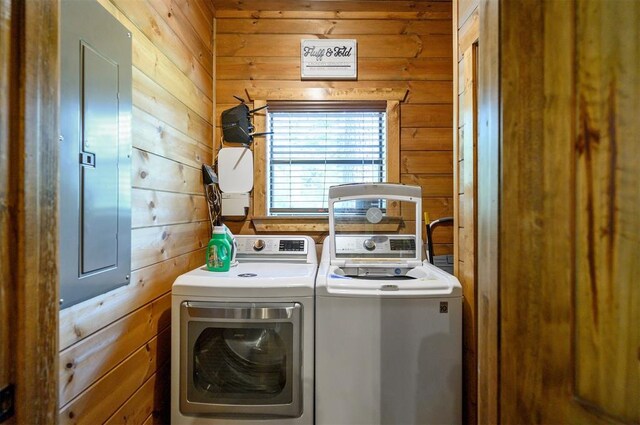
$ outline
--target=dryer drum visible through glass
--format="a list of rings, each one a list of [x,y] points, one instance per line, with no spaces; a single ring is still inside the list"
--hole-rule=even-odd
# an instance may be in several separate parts
[[[285,388],[287,357],[286,348],[278,329],[266,328],[206,328],[198,338],[195,344],[194,351],[195,374],[194,381],[196,387],[213,394],[220,394],[229,393],[249,395],[253,397],[270,397],[281,392]]]
[[[181,306],[181,336],[181,350],[186,354],[182,363],[185,391],[181,391],[181,410],[193,412],[224,412],[236,414],[250,414],[266,405],[271,406],[273,415],[298,416],[300,412],[300,357],[302,304],[296,303],[241,303],[183,302]]]

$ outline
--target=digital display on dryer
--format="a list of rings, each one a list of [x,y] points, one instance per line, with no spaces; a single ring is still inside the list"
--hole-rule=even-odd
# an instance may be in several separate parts
[[[300,252],[304,251],[305,244],[305,240],[301,239],[299,240],[281,240],[279,246],[279,251],[294,252]]]

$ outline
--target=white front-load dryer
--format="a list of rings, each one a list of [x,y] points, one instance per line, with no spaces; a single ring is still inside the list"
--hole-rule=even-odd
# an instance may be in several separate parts
[[[227,272],[208,272],[204,266],[177,277],[172,289],[171,418],[173,424],[233,424],[238,425],[269,424],[313,424],[314,332],[314,285],[317,268],[315,244],[312,238],[299,236],[236,236],[238,265]]]

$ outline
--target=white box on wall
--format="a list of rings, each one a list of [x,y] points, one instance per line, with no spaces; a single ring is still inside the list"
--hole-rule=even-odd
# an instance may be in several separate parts
[[[249,193],[222,193],[222,216],[247,216],[247,208],[249,207],[250,203]]]

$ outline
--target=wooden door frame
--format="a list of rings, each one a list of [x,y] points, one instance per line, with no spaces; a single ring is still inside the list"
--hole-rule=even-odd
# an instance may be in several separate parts
[[[0,194],[0,222],[2,230],[0,265],[2,276],[0,292],[0,305],[2,309],[2,323],[3,351],[0,357],[4,371],[0,377],[15,385],[15,415],[9,423],[57,423],[58,303],[58,210],[57,205],[58,183],[58,141],[59,65],[58,52],[59,0],[0,0],[3,52],[0,61],[0,79],[8,94],[3,93],[2,108],[9,111],[1,119],[0,160],[2,187]]]
[[[491,0],[479,0],[478,97],[477,198],[477,287],[478,395],[478,424],[494,424],[499,422],[499,341],[500,323],[499,280],[499,227],[501,175],[501,145],[502,141],[500,99],[499,1]]]

